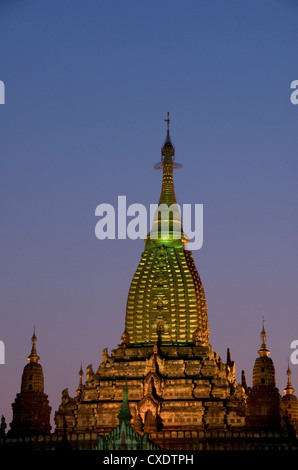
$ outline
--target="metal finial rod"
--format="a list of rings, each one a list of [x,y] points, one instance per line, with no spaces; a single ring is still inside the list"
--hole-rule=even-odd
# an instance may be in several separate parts
[[[169,112],[167,112],[167,119],[163,120],[166,122],[167,122],[167,130],[169,133],[169,127],[170,121],[169,116]]]

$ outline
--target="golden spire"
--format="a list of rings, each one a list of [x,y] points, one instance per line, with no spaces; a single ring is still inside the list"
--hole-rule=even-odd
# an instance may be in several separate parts
[[[284,393],[287,395],[293,395],[295,391],[295,390],[291,384],[291,378],[290,380],[291,372],[289,365],[289,360],[288,362],[287,377],[288,375],[287,385],[284,390]]]
[[[29,362],[32,363],[37,363],[40,358],[37,354],[36,347],[35,342],[36,344],[37,338],[35,334],[35,326],[34,329],[33,335],[31,340],[32,342],[32,347],[30,355],[28,357]]]
[[[167,118],[163,121],[167,122],[167,132],[166,139],[161,151],[162,157],[163,167],[162,190],[159,202],[159,205],[163,204],[167,204],[169,208],[173,204],[177,204],[175,195],[174,191],[173,168],[173,161],[175,153],[175,150],[171,141],[169,129],[169,125],[170,121],[168,111]]]
[[[125,331],[129,339],[130,344],[143,343],[153,345],[157,342],[156,350],[161,344],[173,344],[190,343],[202,346],[209,346],[209,331],[206,299],[203,286],[192,256],[191,252],[184,248],[188,241],[183,232],[180,211],[175,199],[173,180],[173,169],[179,165],[173,161],[174,148],[170,138],[169,125],[170,120],[168,114],[166,140],[161,150],[162,156],[161,161],[153,166],[157,169],[163,169],[162,191],[159,204],[164,206],[156,208],[151,229],[145,241],[145,248],[138,266],[131,283],[127,300],[125,324]]]
[[[269,357],[267,356],[271,353],[270,352],[267,348],[266,343],[266,333],[264,327],[264,317],[263,320],[263,325],[261,333],[262,341],[261,347],[259,351],[258,352],[261,357]]]
[[[170,121],[169,117],[169,113],[167,113],[167,119],[163,120],[167,123],[167,133],[165,142],[161,150],[161,162],[154,165],[156,169],[163,169],[162,184],[162,188],[157,210],[155,214],[151,230],[147,239],[150,239],[156,245],[164,244],[172,246],[181,247],[186,243],[188,243],[188,239],[183,232],[180,209],[177,203],[174,188],[173,169],[181,167],[182,166],[174,161],[175,150],[170,137],[169,125]],[[146,246],[151,247],[151,242]]]

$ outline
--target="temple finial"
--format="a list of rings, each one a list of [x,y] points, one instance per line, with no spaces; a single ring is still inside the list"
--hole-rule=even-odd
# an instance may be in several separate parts
[[[82,364],[81,362],[81,368],[80,366],[79,374],[78,374],[80,378],[79,383],[79,385],[77,391],[76,390],[77,396],[80,396],[82,392],[83,388],[83,379],[82,381],[84,373],[83,371]]]
[[[291,383],[290,375],[291,377],[291,372],[289,364],[289,358],[288,361],[287,376],[288,376],[287,385],[284,390],[284,393],[287,395],[293,395],[295,391]]]
[[[149,242],[148,246],[159,244],[165,245],[164,244],[181,247],[189,242],[188,238],[183,232],[180,209],[177,203],[174,188],[173,168],[181,168],[181,164],[174,162],[175,149],[171,141],[169,130],[169,125],[170,121],[169,117],[169,113],[167,113],[167,119],[163,119],[167,124],[167,136],[161,151],[161,161],[153,166],[157,169],[163,169],[162,186],[158,207],[155,213],[151,230],[147,238]],[[169,210],[163,210],[166,205]]]
[[[79,389],[82,389],[82,381],[84,373],[82,367],[82,362],[81,365],[79,372],[80,381],[79,384]]]
[[[34,328],[32,339],[31,338],[32,343],[32,347],[30,355],[28,357],[29,362],[33,363],[37,363],[40,358],[37,354],[36,347],[35,342],[36,344],[37,338],[35,334],[35,325]]]
[[[164,119],[164,120],[167,124],[167,133],[165,142],[162,148],[162,155],[163,157],[167,155],[168,156],[173,158],[175,154],[175,150],[173,145],[171,141],[169,129],[170,120],[169,115],[169,111],[167,114],[167,119]]]
[[[261,333],[262,341],[262,345],[265,345],[266,343],[266,334],[264,326],[264,315],[262,318],[262,329]]]
[[[258,352],[261,357],[268,357],[268,356],[270,353],[266,345],[266,334],[264,326],[264,316],[262,319],[262,329],[261,334],[262,342],[260,350]]]
[[[170,121],[169,116],[169,112],[167,112],[167,119],[163,120],[166,122],[167,122],[167,133],[169,133],[169,127]]]

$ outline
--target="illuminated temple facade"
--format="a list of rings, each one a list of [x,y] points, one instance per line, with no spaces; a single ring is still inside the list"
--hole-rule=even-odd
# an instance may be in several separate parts
[[[191,253],[187,248],[188,238],[184,232],[179,215],[174,209],[173,213],[157,211],[138,266],[132,280],[128,295],[124,330],[119,345],[109,353],[107,348],[102,351],[102,361],[96,369],[89,365],[85,374],[80,369],[78,388],[74,397],[69,395],[68,389],[62,390],[62,401],[55,415],[55,431],[40,440],[48,448],[56,448],[65,443],[73,449],[132,449],[149,448],[177,450],[224,449],[261,449],[298,448],[297,443],[298,404],[290,380],[290,373],[288,368],[288,383],[283,398],[276,387],[274,365],[266,345],[266,334],[263,325],[261,345],[254,367],[252,388],[247,386],[244,371],[241,383],[237,383],[235,365],[228,348],[225,361],[215,352],[209,341],[209,330],[207,306],[203,285]],[[173,170],[177,165],[174,160],[175,150],[170,137],[169,122],[167,118],[167,135],[161,152],[162,184],[159,206],[175,207],[177,203],[174,190]],[[19,417],[15,417],[11,426],[16,428]]]

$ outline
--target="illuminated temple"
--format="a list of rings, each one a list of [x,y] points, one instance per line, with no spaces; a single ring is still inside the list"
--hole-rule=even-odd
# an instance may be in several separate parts
[[[203,285],[191,253],[187,248],[188,239],[183,230],[181,219],[176,213],[157,211],[138,266],[131,282],[127,302],[124,330],[118,345],[109,354],[108,349],[103,349],[101,362],[96,369],[90,363],[85,374],[81,368],[76,396],[70,396],[67,388],[63,390],[61,404],[55,414],[55,430],[50,434],[47,420],[44,431],[40,432],[40,423],[36,423],[36,434],[44,436],[38,440],[30,440],[32,447],[57,449],[64,444],[73,449],[155,449],[178,450],[224,449],[297,449],[298,419],[298,404],[290,379],[290,370],[287,371],[288,382],[283,398],[276,387],[274,365],[267,348],[264,324],[261,334],[261,346],[254,366],[252,387],[248,387],[243,370],[241,383],[237,383],[235,365],[229,350],[224,361],[215,351],[209,341],[209,331],[207,305]],[[175,150],[170,137],[168,117],[166,139],[161,151],[162,185],[159,205],[173,206],[177,204],[174,189],[173,175]],[[16,444],[17,431],[22,428],[22,405],[14,405],[14,414],[11,429],[2,439],[2,443]],[[18,403],[27,403],[24,397],[30,391],[23,387],[18,397]],[[48,405],[42,388],[39,398],[41,404],[48,414]]]

